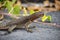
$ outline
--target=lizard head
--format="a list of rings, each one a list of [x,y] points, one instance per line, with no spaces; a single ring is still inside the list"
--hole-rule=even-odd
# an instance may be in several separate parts
[[[37,12],[29,16],[30,18],[28,19],[33,20],[34,20],[40,17],[43,17],[44,15],[44,13],[42,12]]]
[[[44,13],[42,12],[38,12],[35,14],[39,17],[45,16],[44,15]]]

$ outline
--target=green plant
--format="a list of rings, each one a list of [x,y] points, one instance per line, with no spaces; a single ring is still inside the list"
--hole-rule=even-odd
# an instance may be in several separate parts
[[[41,22],[47,21],[45,20],[51,21],[52,19],[52,18],[49,14],[48,17],[45,13],[44,15],[41,20],[43,21]]]
[[[30,14],[34,14],[36,12],[34,10],[30,10]]]
[[[5,0],[4,3],[4,5],[7,9],[9,14],[16,15],[14,16],[19,16],[20,14],[19,15],[20,11],[20,6],[22,6],[14,3],[18,0],[11,0],[13,1]],[[14,6],[14,4],[15,4],[15,5]]]
[[[12,1],[6,0],[0,0],[0,3],[3,3],[3,7],[4,5],[7,9],[10,15],[11,14],[17,16],[21,15],[20,14],[21,6],[17,0],[13,0]],[[45,13],[44,15],[41,20],[43,21],[41,22],[47,21],[45,20],[51,21],[51,16],[49,14],[48,17]],[[36,12],[34,10],[30,10],[30,15],[34,14]],[[24,7],[24,11],[23,9],[24,13],[25,17],[27,15],[27,11]],[[17,1],[16,5],[15,3]]]

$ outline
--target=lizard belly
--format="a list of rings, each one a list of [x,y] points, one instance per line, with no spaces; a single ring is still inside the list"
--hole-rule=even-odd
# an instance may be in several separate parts
[[[25,28],[25,25],[23,24],[19,25],[17,25],[16,28]]]

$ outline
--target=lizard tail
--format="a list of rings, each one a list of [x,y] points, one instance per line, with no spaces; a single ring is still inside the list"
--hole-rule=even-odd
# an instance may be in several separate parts
[[[7,29],[9,28],[7,27],[0,27],[0,30]]]

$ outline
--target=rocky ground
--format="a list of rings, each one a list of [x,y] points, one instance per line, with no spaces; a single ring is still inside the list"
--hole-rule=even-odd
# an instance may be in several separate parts
[[[5,31],[0,31],[0,40],[60,40],[60,28],[52,27],[54,26],[49,26],[41,24],[35,23],[31,23],[30,27],[31,26],[36,26],[37,28],[38,29],[32,28],[33,32],[33,33],[28,32],[23,29],[17,29],[15,30],[11,33],[7,35],[2,35],[7,32]],[[46,15],[51,15],[52,17],[52,21],[50,22],[56,22],[54,23],[60,24],[60,11],[56,11],[58,12],[51,12]],[[39,19],[38,18],[38,20],[39,20]]]

